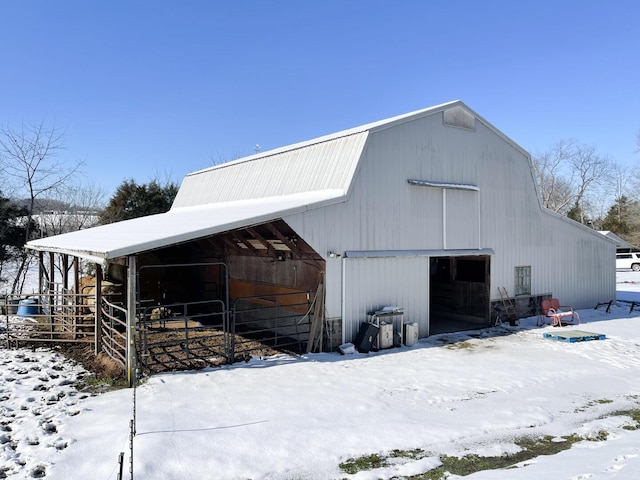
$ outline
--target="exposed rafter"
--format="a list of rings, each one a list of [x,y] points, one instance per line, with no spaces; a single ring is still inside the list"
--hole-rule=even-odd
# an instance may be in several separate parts
[[[261,235],[253,228],[250,227],[245,229],[246,232],[266,248],[267,252],[271,254],[275,254],[277,252],[276,251],[270,243]]]
[[[284,244],[292,251],[298,254],[301,253],[298,248],[296,244],[291,241],[284,235],[271,223],[267,223],[265,226],[271,233]]]

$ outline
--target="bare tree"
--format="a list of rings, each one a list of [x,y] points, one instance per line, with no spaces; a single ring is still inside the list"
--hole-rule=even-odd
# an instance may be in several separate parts
[[[611,185],[613,188],[613,192],[614,198],[618,199],[623,196],[632,197],[631,172],[629,168],[614,162],[611,167],[610,177],[611,181]]]
[[[534,176],[535,176],[543,206],[559,213],[566,213],[569,208],[572,201],[572,187],[569,181],[565,176],[567,164],[572,153],[573,144],[573,140],[562,140],[553,145],[549,151],[538,154],[533,157]]]
[[[595,147],[576,144],[573,153],[570,157],[569,164],[573,172],[571,182],[574,187],[574,204],[578,209],[578,219],[581,223],[585,223],[585,213],[597,198],[602,198],[601,194],[606,194],[606,190],[602,192],[601,187],[607,187],[609,183],[610,177],[612,170],[612,162],[608,157],[600,155],[596,152]]]
[[[33,215],[37,199],[44,196],[53,195],[65,188],[84,163],[79,161],[73,162],[64,162],[57,159],[57,155],[64,149],[64,132],[54,127],[49,128],[42,122],[38,124],[27,125],[23,123],[19,129],[13,129],[8,126],[0,128],[0,163],[2,167],[2,173],[14,197],[27,198],[27,219],[26,240],[30,239],[32,235],[31,228]],[[25,252],[17,270],[17,274],[12,287],[12,293],[16,292],[20,284],[29,261],[29,257]]]
[[[558,212],[569,216],[585,224],[587,216],[593,218],[602,200],[611,196],[607,189],[612,169],[612,163],[610,159],[597,153],[594,147],[588,146],[580,143],[575,140],[570,139],[558,141],[549,151],[537,155],[533,158],[534,172],[544,206]]]
[[[232,151],[229,155],[225,155],[219,152],[217,155],[210,154],[209,157],[212,165],[215,166],[221,165],[247,156],[246,154],[243,154],[238,151]],[[253,153],[260,153],[259,145],[256,145],[256,149]]]

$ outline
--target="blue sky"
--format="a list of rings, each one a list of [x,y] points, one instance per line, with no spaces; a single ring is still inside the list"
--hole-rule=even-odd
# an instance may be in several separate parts
[[[453,1],[373,0],[271,1],[227,0],[154,1],[0,0],[0,125],[17,127],[22,123],[40,123],[66,130],[64,159],[85,161],[87,179],[111,194],[126,177],[144,183],[155,177],[180,181],[185,174],[219,162],[253,153],[256,144],[267,150],[459,98],[531,153],[544,151],[560,139],[575,138],[624,165],[638,164],[636,136],[640,128],[640,1]]]

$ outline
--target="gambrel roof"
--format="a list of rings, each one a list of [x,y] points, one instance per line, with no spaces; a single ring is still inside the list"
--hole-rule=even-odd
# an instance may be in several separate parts
[[[454,101],[382,120],[307,141],[260,153],[189,174],[185,176],[172,208],[246,199],[276,196],[330,189],[342,190],[347,194],[361,158],[369,134],[423,117],[445,111],[453,116],[455,121],[464,121],[468,118],[480,121],[518,150],[528,155],[514,142],[470,109],[460,101]]]

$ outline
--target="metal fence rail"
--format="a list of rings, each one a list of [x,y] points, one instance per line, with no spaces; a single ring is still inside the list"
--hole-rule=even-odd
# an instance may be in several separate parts
[[[139,364],[144,371],[151,373],[189,368],[199,368],[203,366],[226,363],[229,344],[226,333],[227,315],[224,302],[220,300],[201,301],[151,306],[143,308],[136,324],[136,339]]]
[[[95,342],[95,327],[94,316],[84,313],[82,309],[80,296],[61,289],[56,289],[44,294],[16,295],[7,295],[0,306],[0,313],[3,317],[0,330],[4,335],[7,346],[16,346],[28,343],[85,343],[89,344]]]
[[[249,354],[254,351],[262,350],[266,347],[300,353],[305,351],[310,332],[311,318],[310,314],[313,296],[311,291],[304,293],[290,293],[237,298],[233,304],[230,326],[230,336],[232,344],[231,358]]]
[[[123,306],[110,302],[103,297],[101,308],[101,325],[100,329],[101,341],[101,350],[112,359],[124,366],[126,365],[126,333],[127,323],[126,325],[127,311]]]
[[[214,366],[242,359],[255,352],[271,354],[275,350],[303,353],[310,338],[311,312],[313,304],[313,292],[300,292],[237,298],[230,311],[223,300],[211,300],[138,307],[135,322],[135,347],[138,365],[148,373]],[[94,296],[80,293],[50,284],[46,293],[23,296],[7,296],[0,300],[0,333],[8,347],[34,343],[70,343],[94,345],[97,352],[101,352],[125,367],[127,363],[127,317],[130,311],[120,302],[113,301],[108,295],[103,296],[97,313]],[[99,320],[99,329],[96,333],[96,316]]]

